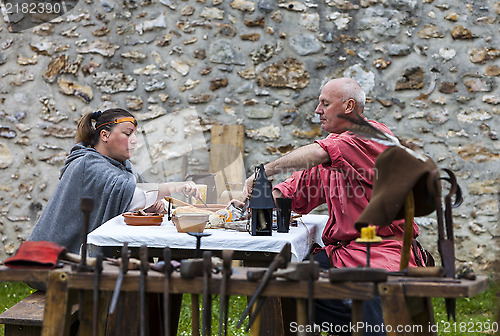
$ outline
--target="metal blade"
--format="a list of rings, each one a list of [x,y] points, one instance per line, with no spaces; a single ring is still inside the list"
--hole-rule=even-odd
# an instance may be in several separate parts
[[[115,288],[113,294],[109,311],[109,314],[113,314],[116,308],[117,303],[120,292],[121,287],[124,275],[124,274],[120,272],[118,275],[117,281],[115,285]]]
[[[123,279],[125,274],[128,270],[129,260],[129,256],[128,243],[124,241],[124,245],[122,247],[121,252],[121,256],[120,273],[119,273],[113,294],[109,311],[110,314],[113,314],[115,310],[120,292]]]

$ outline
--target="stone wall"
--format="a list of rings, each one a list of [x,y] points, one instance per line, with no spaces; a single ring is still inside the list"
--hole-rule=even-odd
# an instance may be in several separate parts
[[[165,160],[172,164],[166,169],[180,175],[179,157],[189,148],[200,153],[188,156],[188,173],[207,170],[207,151],[210,126],[214,124],[244,124],[246,129],[245,162],[248,174],[259,162],[266,162],[325,135],[314,112],[320,88],[328,79],[343,76],[354,77],[367,92],[366,116],[387,124],[398,136],[417,145],[434,158],[440,167],[448,167],[456,173],[465,195],[465,203],[454,212],[457,258],[459,262],[472,262],[480,273],[492,268],[498,249],[499,131],[499,25],[500,1],[458,0],[313,0],[287,1],[259,0],[144,0],[82,0],[66,15],[14,34],[4,20],[0,26],[0,207],[0,261],[13,253],[30,232],[41,209],[45,206],[57,183],[58,172],[74,140],[76,122],[84,112],[115,106],[126,107],[138,116],[151,147],[149,153],[144,141],[135,161],[152,179],[161,180]],[[432,216],[420,220],[422,242],[436,254],[436,220]],[[11,29],[23,17],[10,17]]]

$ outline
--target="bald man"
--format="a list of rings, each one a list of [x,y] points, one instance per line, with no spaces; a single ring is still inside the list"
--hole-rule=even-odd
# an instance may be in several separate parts
[[[306,214],[321,204],[328,204],[329,218],[322,235],[324,247],[315,249],[315,258],[323,268],[366,266],[366,246],[355,242],[359,235],[354,227],[354,223],[368,203],[372,193],[374,159],[388,147],[378,143],[357,137],[348,132],[351,122],[338,116],[364,117],[365,93],[361,87],[355,80],[348,78],[338,78],[329,81],[322,89],[315,113],[319,115],[322,129],[330,133],[327,137],[293,151],[264,166],[267,176],[284,173],[293,172],[292,176],[285,181],[273,187],[273,198],[283,197],[292,199],[292,209],[299,214]],[[377,234],[383,237],[384,241],[371,247],[371,267],[386,269],[390,271],[399,271],[404,221],[394,221],[392,225],[377,228]],[[348,325],[350,321],[350,308],[341,301],[335,300],[317,300],[316,309],[316,323],[320,324],[324,322]],[[374,302],[365,307],[365,313],[375,318],[367,322],[380,324],[383,322],[379,302]],[[392,134],[385,124],[370,120],[366,120],[373,126],[387,133]],[[253,175],[246,180],[244,193],[248,195],[251,191]],[[418,266],[422,254],[417,253],[417,261],[412,251],[410,266]],[[418,227],[414,224],[415,237],[418,235]]]

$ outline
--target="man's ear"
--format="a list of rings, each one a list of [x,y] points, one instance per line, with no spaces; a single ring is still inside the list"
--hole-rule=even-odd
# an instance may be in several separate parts
[[[346,109],[345,114],[347,114],[351,113],[355,110],[356,106],[356,103],[354,99],[351,98],[347,100],[346,105]]]

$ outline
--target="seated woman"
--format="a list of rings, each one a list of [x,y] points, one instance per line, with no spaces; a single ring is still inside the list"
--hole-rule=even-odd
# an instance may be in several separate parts
[[[60,181],[54,194],[44,209],[28,240],[38,241],[43,240],[54,242],[65,247],[68,252],[79,253],[81,242],[83,216],[80,206],[80,199],[85,196],[93,197],[94,201],[94,208],[90,215],[89,232],[95,229],[108,220],[127,211],[146,209],[152,212],[161,212],[164,208],[163,198],[175,192],[182,192],[200,198],[200,193],[194,182],[174,182],[155,184],[140,184],[145,182],[129,161],[137,143],[137,122],[132,114],[124,109],[114,108],[85,114],[78,123],[76,137],[77,143],[73,147],[60,172]]]

